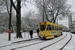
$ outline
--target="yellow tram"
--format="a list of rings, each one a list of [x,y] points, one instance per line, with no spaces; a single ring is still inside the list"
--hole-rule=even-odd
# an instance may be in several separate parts
[[[49,22],[41,22],[39,25],[40,29],[39,27],[39,37],[44,39],[48,39],[53,38],[56,36],[58,36],[62,35],[62,26]]]

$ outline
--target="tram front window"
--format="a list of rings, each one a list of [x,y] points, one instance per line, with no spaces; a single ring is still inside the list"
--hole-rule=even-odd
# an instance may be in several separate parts
[[[46,26],[47,25],[40,25],[40,30],[43,31],[45,30]]]

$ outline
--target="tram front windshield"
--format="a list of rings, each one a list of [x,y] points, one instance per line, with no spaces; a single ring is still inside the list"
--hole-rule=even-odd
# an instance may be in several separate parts
[[[40,25],[40,31],[44,31],[46,27],[46,25]]]

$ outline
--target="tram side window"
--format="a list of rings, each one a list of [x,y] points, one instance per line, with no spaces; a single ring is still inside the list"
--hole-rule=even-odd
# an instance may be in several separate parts
[[[60,26],[59,29],[60,31]]]
[[[57,29],[58,31],[58,26]]]
[[[58,29],[59,31],[59,26]]]
[[[57,29],[58,31],[58,26]]]
[[[55,27],[55,30],[57,30],[57,27]]]
[[[54,27],[53,25],[53,29],[54,31]]]
[[[47,30],[51,30],[51,26],[49,24],[47,27]]]
[[[55,27],[54,25],[54,29],[55,31]]]
[[[56,26],[55,25],[54,30],[56,30]]]
[[[58,26],[57,29],[58,31]]]
[[[59,31],[59,26],[58,29]]]
[[[57,31],[57,27],[56,25],[56,29]]]
[[[61,26],[60,29],[61,31]]]
[[[62,30],[62,29],[63,28],[59,29]]]
[[[52,24],[52,30],[54,30],[54,26]]]
[[[55,29],[56,31],[56,27],[55,25]]]
[[[61,26],[60,29],[61,31]]]

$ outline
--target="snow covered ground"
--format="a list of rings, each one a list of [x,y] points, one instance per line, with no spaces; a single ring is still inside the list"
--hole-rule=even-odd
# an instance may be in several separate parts
[[[72,34],[72,38],[70,42],[67,44],[63,50],[75,50],[75,34]]]
[[[51,49],[51,50],[59,50],[60,47],[62,47],[68,40],[71,37],[70,35],[71,33],[68,32],[64,32],[62,36],[50,40],[47,40],[47,41],[45,40],[45,41],[43,41],[39,39],[40,40],[32,41],[27,43],[17,44],[17,45],[7,46],[7,47],[4,47],[2,48],[0,47],[0,50],[10,50],[14,48],[18,48],[14,50],[39,50],[41,48],[50,44],[52,44],[54,42],[58,41],[60,39],[64,37],[65,37],[65,38],[60,41],[59,42],[52,45],[43,49],[43,50],[50,50]],[[11,35],[11,41],[8,41],[8,33],[0,34],[0,46],[8,45],[11,44],[12,42],[21,41],[22,40],[30,39],[30,36],[29,36],[28,32],[24,32],[24,33],[22,33],[23,38],[20,38],[20,39],[14,38],[16,34],[15,33]],[[71,41],[66,46],[63,50],[75,50],[75,40],[74,40],[75,39],[75,34],[72,34],[72,38]],[[33,34],[33,38],[39,38],[37,37],[37,33],[35,33]],[[30,44],[38,43],[39,44],[31,45],[31,46],[27,46],[28,45]],[[65,37],[67,33],[67,37]],[[38,42],[42,42],[42,43],[38,43]],[[27,47],[24,47],[24,46],[27,46]],[[21,48],[19,48],[20,46]],[[23,46],[23,47],[22,47]]]
[[[60,41],[51,46],[44,49],[45,50],[51,49],[54,50],[60,50],[61,47],[65,45],[64,44],[70,39],[70,34],[66,33],[67,35],[68,36],[64,38],[66,39],[63,39]],[[54,47],[54,48],[53,49],[53,47]]]
[[[15,38],[16,34],[16,33],[11,34],[11,41],[8,41],[8,33],[4,33],[0,34],[0,46],[5,46],[3,45],[11,44],[13,42],[19,41],[23,40],[30,39],[30,37],[29,32],[23,32],[22,34],[23,38]],[[33,36],[33,38],[38,38],[37,35],[37,33],[34,33]]]

